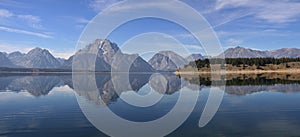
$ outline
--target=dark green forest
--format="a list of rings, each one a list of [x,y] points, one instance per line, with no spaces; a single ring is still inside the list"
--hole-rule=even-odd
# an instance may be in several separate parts
[[[215,58],[211,59],[205,59],[201,60],[201,59],[194,62],[191,62],[187,65],[185,67],[189,66],[198,67],[196,68],[210,67],[211,64],[219,64],[223,65],[225,64],[229,64],[233,66],[237,66],[238,67],[247,65],[248,66],[265,66],[268,64],[275,64],[273,65],[286,64],[292,62],[300,62],[300,58],[228,58],[224,59]]]

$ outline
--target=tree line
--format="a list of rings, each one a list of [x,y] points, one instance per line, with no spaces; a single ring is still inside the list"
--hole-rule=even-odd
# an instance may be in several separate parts
[[[273,64],[277,65],[282,64],[286,64],[292,62],[300,62],[300,58],[230,58],[222,59],[218,58],[214,58],[212,59],[204,59],[202,60],[200,59],[194,62],[191,62],[185,67],[189,66],[198,67],[196,68],[210,67],[211,64],[221,64],[221,66],[224,66],[226,64],[230,64],[230,65],[239,67],[240,66],[254,66],[252,65],[259,66],[265,66],[268,64]]]

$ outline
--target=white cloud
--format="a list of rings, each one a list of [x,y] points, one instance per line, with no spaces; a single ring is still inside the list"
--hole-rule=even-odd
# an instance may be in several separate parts
[[[215,7],[216,10],[218,10],[228,7],[235,7],[244,6],[248,4],[251,0],[217,0]]]
[[[246,8],[253,13],[255,17],[273,23],[283,23],[295,21],[300,15],[300,3],[295,1],[281,0],[217,0],[215,7],[215,10],[220,10],[228,8],[236,8],[241,7]]]
[[[226,42],[231,45],[239,45],[243,43],[243,40],[231,38],[226,41]]]
[[[2,43],[1,41],[0,46],[1,52],[5,52],[9,53],[13,52],[18,51],[25,53],[26,53],[32,49],[34,48],[32,47],[28,46],[14,45],[15,44]]]
[[[33,28],[38,29],[43,29],[45,28],[41,25],[41,21],[40,17],[31,15],[17,15],[17,19],[18,18],[26,22],[27,25]]]
[[[86,24],[90,22],[90,20],[83,18],[77,18],[76,21],[77,23]]]
[[[192,50],[203,50],[202,46],[198,45],[185,45],[186,48]]]
[[[39,22],[41,21],[40,17],[31,15],[17,15],[18,18],[26,20],[33,22],[36,22],[34,23]]]
[[[118,2],[122,1],[124,0],[91,0],[89,4],[89,5],[94,11],[99,12],[112,5]]]
[[[14,14],[9,11],[4,9],[0,9],[0,17],[5,17],[5,18],[13,16],[13,15]]]
[[[0,26],[0,30],[8,32],[12,32],[21,34],[25,34],[39,37],[44,38],[54,38],[51,36],[46,34],[35,32],[23,30],[11,28]]]
[[[23,3],[27,1],[12,0],[0,0],[0,5],[4,7],[8,7],[21,8],[25,8],[28,6]]]
[[[63,51],[49,50],[52,55],[57,58],[62,58],[67,59],[71,56],[75,54],[75,50],[73,49],[74,50],[70,49],[69,50]]]
[[[44,28],[41,23],[42,21],[40,17],[39,16],[29,15],[16,14],[11,12],[11,11],[4,9],[0,9],[0,18],[2,18],[2,25],[6,25],[16,24],[20,26],[28,26],[35,29],[44,29]]]

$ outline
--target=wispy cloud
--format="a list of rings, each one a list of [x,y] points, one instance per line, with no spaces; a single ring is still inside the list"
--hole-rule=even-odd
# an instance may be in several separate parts
[[[232,38],[228,39],[226,42],[230,45],[234,45],[235,46],[239,45],[243,43],[243,40]]]
[[[9,11],[4,9],[0,9],[0,17],[5,17],[5,18],[13,16],[13,15],[14,14]]]
[[[85,18],[76,18],[76,21],[77,23],[86,24],[90,22],[90,20]]]
[[[0,4],[1,6],[10,7],[14,7],[23,8],[28,7],[24,5],[26,4],[21,2],[22,1],[10,0],[0,0]]]
[[[19,45],[11,44],[0,42],[0,46],[1,52],[5,52],[9,53],[13,52],[18,51],[25,53],[26,53],[32,49],[34,48],[30,46]]]
[[[18,28],[24,28],[24,26],[40,30],[41,29],[46,29],[42,26],[41,21],[42,21],[40,17],[38,16],[31,15],[27,14],[16,14],[8,10],[4,9],[0,9],[0,25],[4,25],[5,26],[0,26],[0,30],[8,32],[12,32],[17,33],[30,35],[39,37],[44,38],[53,38],[52,36],[47,34],[48,33],[35,32],[22,29],[15,29]],[[1,5],[1,0],[0,3]]]
[[[184,45],[187,49],[194,50],[203,50],[202,46],[198,45]]]
[[[10,11],[6,9],[0,9],[0,18],[2,21],[5,20],[4,23],[0,23],[3,25],[14,24],[18,24],[20,26],[27,26],[36,29],[45,29],[42,24],[42,22],[41,17],[28,14],[24,15],[25,14],[17,14]]]
[[[122,1],[124,0],[90,0],[89,5],[89,7],[93,9],[94,11],[99,12],[112,5],[118,2]]]
[[[23,30],[11,28],[6,27],[2,26],[0,26],[0,30],[8,32],[18,33],[21,34],[25,34],[39,37],[44,38],[54,38],[51,36],[46,34],[35,32]]]
[[[41,25],[41,21],[40,17],[32,15],[17,15],[16,17],[24,21],[29,26],[36,29],[43,29],[45,28]]]
[[[254,16],[259,19],[265,20],[271,23],[284,23],[296,21],[297,19],[300,15],[300,3],[296,1],[282,0],[217,0],[215,7],[215,10],[220,10],[234,8],[245,8],[245,10],[248,10],[254,13]]]

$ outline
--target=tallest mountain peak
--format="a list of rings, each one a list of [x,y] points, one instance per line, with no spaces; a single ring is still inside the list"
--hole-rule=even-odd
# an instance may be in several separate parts
[[[109,51],[117,52],[119,49],[116,43],[114,43],[106,39],[96,39],[96,40],[83,49],[84,50],[86,51],[97,50],[100,52],[111,52]]]
[[[33,49],[28,52],[28,54],[34,54],[43,53],[50,54],[50,52],[48,50],[37,47]]]

